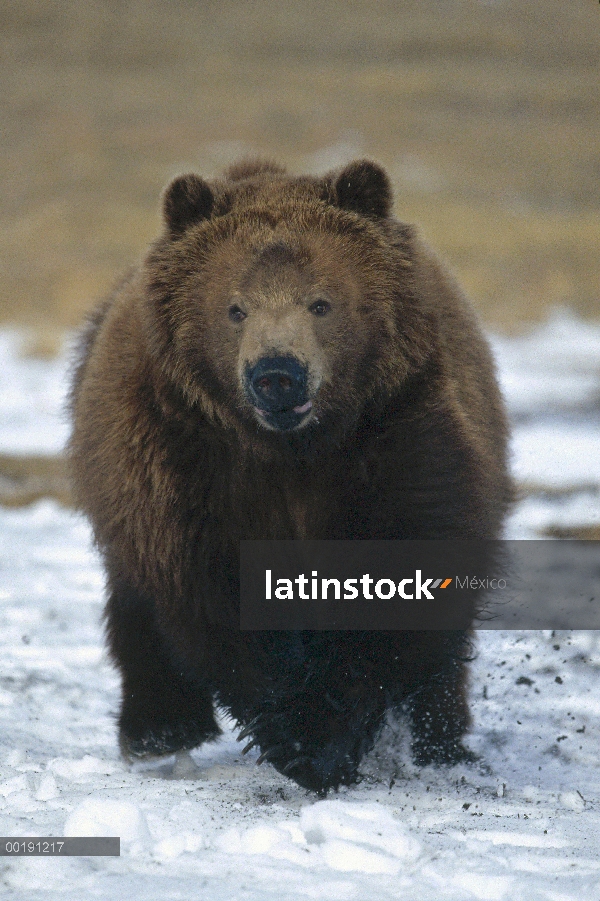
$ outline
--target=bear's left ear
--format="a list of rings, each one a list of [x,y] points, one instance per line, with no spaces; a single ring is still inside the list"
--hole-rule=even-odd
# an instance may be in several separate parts
[[[393,199],[392,189],[388,176],[380,166],[368,160],[363,160],[350,163],[336,177],[333,185],[335,193],[336,204],[343,209],[349,210],[371,218],[383,218],[388,216],[391,210]]]
[[[214,202],[213,194],[208,184],[200,177],[194,174],[180,176],[170,183],[165,191],[163,201],[163,209],[166,225],[172,237],[180,237],[188,227],[202,220],[210,217]]]

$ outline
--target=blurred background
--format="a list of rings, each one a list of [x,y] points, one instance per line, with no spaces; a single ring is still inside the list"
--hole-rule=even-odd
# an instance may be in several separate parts
[[[141,253],[160,228],[159,195],[167,179],[189,168],[210,177],[242,153],[273,156],[295,172],[320,172],[360,155],[375,158],[387,167],[396,188],[396,216],[416,223],[449,261],[488,324],[513,333],[554,306],[567,305],[585,317],[600,316],[600,94],[598,81],[600,5],[594,0],[282,0],[22,0],[0,3],[2,54],[2,192],[0,198],[0,322],[25,324],[39,332],[38,351],[52,350],[52,336],[79,323],[83,313]]]
[[[0,223],[0,504],[23,504],[50,495],[68,503],[69,493],[61,452],[69,431],[64,409],[67,361],[64,339],[127,268],[136,262],[161,228],[160,193],[169,178],[186,170],[213,177],[242,154],[264,154],[286,164],[293,173],[319,173],[365,155],[385,165],[395,186],[397,217],[416,223],[453,268],[478,309],[492,338],[513,427],[513,468],[524,497],[552,507],[527,511],[527,527],[544,534],[586,522],[600,535],[600,95],[600,4],[595,0],[175,0],[0,0],[2,167]]]

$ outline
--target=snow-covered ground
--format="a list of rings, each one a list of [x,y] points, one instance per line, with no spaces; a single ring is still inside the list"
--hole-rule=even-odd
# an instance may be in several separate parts
[[[223,721],[224,737],[216,743],[151,768],[124,766],[117,752],[114,723],[119,683],[103,649],[101,618],[103,578],[84,520],[50,500],[18,509],[0,509],[0,721],[0,835],[121,835],[121,858],[0,858],[0,885],[8,895],[33,901],[96,899],[202,899],[208,901],[314,899],[365,901],[447,899],[493,901],[600,901],[600,644],[595,633],[480,632],[472,682],[473,729],[468,742],[489,768],[416,769],[410,761],[403,723],[390,723],[363,768],[363,783],[320,802],[264,764],[256,768],[254,751],[242,758],[230,723]],[[538,537],[549,528],[600,525],[600,330],[560,312],[533,334],[517,339],[492,339],[514,425],[514,472],[527,490],[508,526],[509,537]],[[62,446],[68,429],[60,413],[64,389],[65,359],[49,362],[21,358],[18,332],[0,332],[0,453],[52,453]]]

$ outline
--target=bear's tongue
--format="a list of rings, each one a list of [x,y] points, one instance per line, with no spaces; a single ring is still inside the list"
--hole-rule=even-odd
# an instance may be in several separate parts
[[[295,407],[293,409],[294,412],[298,414],[302,414],[309,411],[312,407],[312,401],[308,400],[304,405]]]

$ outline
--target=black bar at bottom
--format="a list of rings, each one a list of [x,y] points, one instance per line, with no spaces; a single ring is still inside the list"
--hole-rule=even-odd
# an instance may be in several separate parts
[[[0,837],[0,856],[49,856],[120,856],[120,837],[16,837]]]

